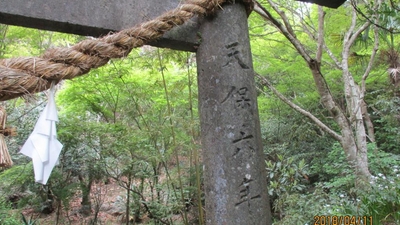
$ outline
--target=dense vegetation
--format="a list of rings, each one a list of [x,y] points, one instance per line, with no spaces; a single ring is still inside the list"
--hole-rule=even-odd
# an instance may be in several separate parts
[[[360,1],[355,5],[347,4],[337,10],[319,8],[292,1],[279,1],[263,0],[258,11],[250,16],[249,23],[254,64],[256,74],[260,117],[269,187],[274,224],[314,224],[315,216],[366,216],[373,219],[373,224],[400,224],[400,115],[398,30],[400,23],[396,1]],[[196,66],[194,54],[147,47],[135,50],[123,60],[115,60],[89,74],[58,85],[56,100],[59,111],[58,138],[64,145],[59,165],[54,169],[47,185],[34,184],[32,165],[29,158],[17,153],[26,140],[46,102],[46,93],[0,103],[8,110],[8,125],[18,128],[18,136],[6,139],[15,166],[0,171],[0,224],[13,225],[22,223],[20,211],[29,207],[42,214],[53,214],[57,224],[71,224],[71,201],[78,197],[81,203],[79,213],[83,218],[79,224],[108,224],[99,214],[105,199],[100,184],[116,183],[125,191],[114,201],[122,207],[121,221],[137,223],[166,224],[204,224],[201,151],[197,105]],[[37,55],[50,47],[71,45],[85,38],[78,36],[0,25],[0,58],[6,58],[27,55]],[[354,159],[349,158],[353,150],[348,144],[352,140],[356,150]],[[312,62],[318,62],[314,68]]]

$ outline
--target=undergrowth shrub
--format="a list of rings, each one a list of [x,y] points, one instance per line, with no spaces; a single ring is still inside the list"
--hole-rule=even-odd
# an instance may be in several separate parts
[[[11,205],[3,198],[1,199],[0,200],[0,224],[3,225],[20,225],[21,223],[19,219],[18,214],[13,211]]]
[[[304,192],[306,188],[305,182],[305,178],[307,173],[307,166],[304,160],[297,161],[296,158],[291,155],[289,155],[285,145],[274,145],[266,150],[267,159],[265,162],[268,177],[267,177],[269,185],[268,188],[270,199],[273,204],[272,209],[277,218],[282,218],[285,210],[285,202],[290,194],[300,193]]]
[[[373,177],[372,184],[369,190],[360,192],[357,199],[357,201],[361,211],[366,215],[372,216],[373,220],[373,224],[400,224],[400,172],[394,176],[386,176],[382,174]],[[399,169],[396,166],[395,170]]]
[[[330,178],[327,181],[319,182],[313,187],[305,185],[308,193],[290,190],[294,183],[284,183],[282,180],[288,172],[279,175],[279,185],[274,185],[277,181],[271,180],[271,191],[278,195],[274,202],[275,204],[275,211],[279,207],[278,221],[274,224],[279,225],[300,224],[315,224],[314,216],[324,215],[335,216],[353,216],[362,218],[366,216],[370,225],[370,217],[373,224],[383,224],[387,225],[400,224],[400,166],[398,165],[400,160],[397,155],[384,152],[378,149],[372,144],[368,145],[369,166],[372,177],[369,186],[357,187],[353,170],[348,164],[345,158],[344,152],[339,144],[335,144],[324,160],[325,162],[320,169],[324,174]],[[277,179],[275,169],[280,167],[275,164],[284,162],[285,169],[279,171],[290,171],[291,166],[286,164],[292,156],[286,156],[286,161],[283,157],[278,157],[279,160],[271,167],[271,163],[267,164],[267,170],[273,173],[272,178]]]
[[[284,202],[283,207],[285,210],[284,216],[278,221],[273,224],[276,225],[290,225],[294,224],[299,225],[308,225],[315,224],[316,220],[315,217],[322,215],[329,215],[333,216],[342,214],[349,211],[350,208],[354,207],[350,199],[346,195],[342,194],[337,194],[327,193],[321,185],[320,185],[315,188],[313,192],[308,194],[304,194],[296,193],[283,196],[285,198],[281,200]]]

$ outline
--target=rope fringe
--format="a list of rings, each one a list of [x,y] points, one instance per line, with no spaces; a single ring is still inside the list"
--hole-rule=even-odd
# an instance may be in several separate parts
[[[140,47],[149,42],[158,39],[165,33],[174,27],[181,25],[196,15],[205,16],[213,13],[222,4],[229,0],[188,0],[175,9],[167,12],[152,20],[122,31],[96,39],[87,39],[69,48],[55,48],[47,50],[41,57],[23,57],[0,60],[0,101],[4,101],[25,95],[43,91],[50,88],[51,81],[59,82],[64,79],[71,79],[87,73],[93,68],[97,68],[104,65],[112,58],[122,58],[127,56],[133,48]],[[243,0],[243,2],[250,3],[252,0]]]
[[[12,166],[13,164],[10,154],[9,154],[7,146],[4,139],[4,136],[14,136],[17,134],[16,133],[15,129],[11,128],[6,128],[6,119],[7,117],[6,112],[4,108],[0,106],[0,168],[7,168]]]

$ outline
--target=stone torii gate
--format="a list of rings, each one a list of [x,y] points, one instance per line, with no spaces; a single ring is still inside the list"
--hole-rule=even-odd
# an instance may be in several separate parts
[[[206,224],[261,224],[271,224],[271,218],[267,187],[263,153],[261,142],[260,127],[248,31],[246,9],[243,4],[225,4],[213,17],[195,18],[175,28],[156,41],[150,42],[150,45],[188,51],[197,51],[198,85],[199,89],[199,107],[201,126],[203,157],[205,166],[204,177],[206,201]],[[110,1],[88,0],[71,0],[67,1],[57,0],[12,0],[0,2],[0,22],[10,24],[90,36],[104,35],[112,31],[121,30],[154,18],[167,11],[179,7],[180,0],[126,0]]]
[[[91,69],[104,65],[111,58],[119,58],[128,54],[132,48],[147,44],[179,50],[197,52],[197,61],[199,96],[199,106],[203,156],[205,166],[204,175],[206,202],[206,222],[213,225],[271,224],[271,215],[268,197],[256,94],[247,23],[247,14],[251,8],[252,0],[230,0],[238,4],[223,4],[229,0],[118,0],[113,1],[87,0],[1,0],[0,23],[91,36],[107,35],[111,31],[123,31],[99,39],[83,41],[69,49],[50,50],[40,57],[36,57],[0,60],[0,101],[48,89],[51,82],[63,79],[70,79],[86,73]],[[295,0],[315,3],[334,8],[339,7],[346,0]],[[216,8],[224,8],[214,14]],[[192,18],[197,14],[202,16]]]
[[[198,4],[200,8],[193,7],[193,14],[205,15],[219,7],[223,9],[209,17],[195,17],[180,26],[170,29],[174,24],[166,19],[177,19],[175,15],[160,19],[159,15],[173,9],[187,9],[189,5],[179,0],[117,0],[113,1],[101,0],[6,0],[0,2],[0,23],[30,27],[89,36],[100,36],[140,24],[151,19],[158,18],[166,25],[155,24],[161,26],[150,35],[157,37],[159,30],[169,30],[161,37],[146,44],[186,51],[197,52],[197,61],[199,96],[199,106],[203,155],[205,167],[204,176],[206,200],[206,224],[230,225],[237,224],[271,224],[271,218],[261,140],[256,93],[254,81],[246,12],[249,12],[252,0],[236,0],[236,4],[221,4],[227,0],[189,0],[190,6]],[[31,92],[37,92],[47,89],[51,80],[70,79],[74,77],[71,73],[83,74],[94,68],[105,64],[109,58],[121,57],[129,53],[131,48],[149,41],[136,31],[121,33],[128,37],[123,40],[114,41],[113,37],[104,39],[98,50],[88,50],[78,44],[73,50],[68,50],[56,59],[52,58],[52,51],[46,53],[40,58],[32,58],[15,62],[11,60],[0,61],[0,100],[4,101]],[[85,54],[96,58],[96,62],[88,68],[79,64],[69,56],[78,52],[80,59],[87,60]],[[46,64],[50,61],[61,65],[62,72],[55,68],[38,69],[31,72],[23,72]],[[121,51],[108,55],[100,52],[105,49],[109,49],[112,44]],[[22,86],[29,83],[33,80],[33,85]],[[136,40],[132,41],[134,35]]]

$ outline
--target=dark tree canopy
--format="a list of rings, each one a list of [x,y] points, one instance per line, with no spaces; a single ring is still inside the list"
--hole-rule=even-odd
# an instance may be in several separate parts
[[[331,8],[337,8],[343,4],[346,0],[295,0],[298,1],[307,2],[317,4],[323,6],[325,6]]]

